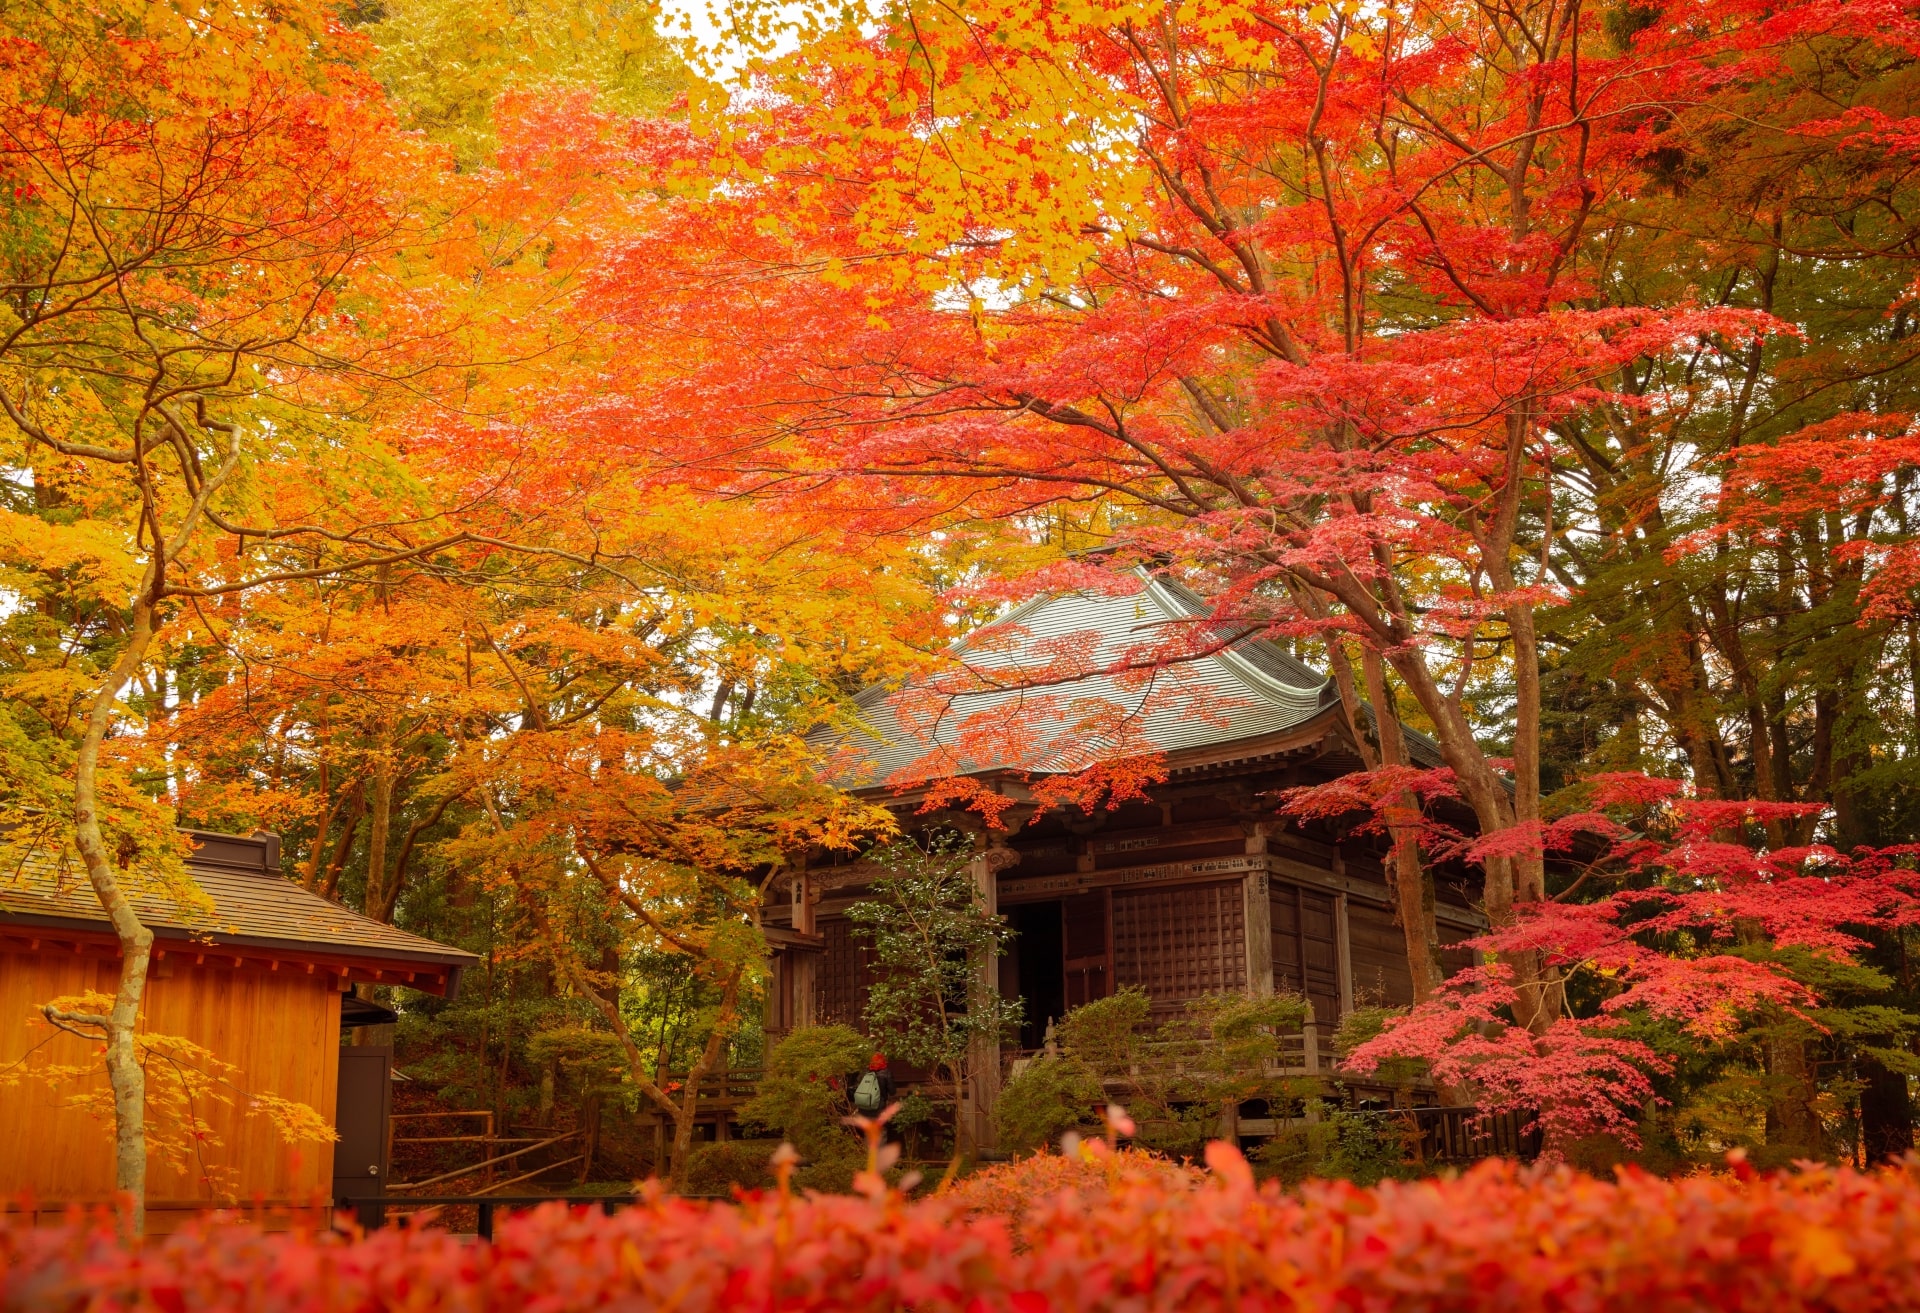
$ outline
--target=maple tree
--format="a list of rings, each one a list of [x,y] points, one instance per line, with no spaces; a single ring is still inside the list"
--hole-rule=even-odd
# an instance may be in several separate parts
[[[461,675],[450,645],[488,634],[474,589],[513,555],[555,555],[606,573],[541,520],[498,496],[502,470],[406,457],[410,438],[481,415],[471,372],[492,351],[517,359],[568,345],[551,308],[569,267],[527,233],[578,216],[605,191],[570,198],[579,157],[549,152],[522,163],[516,187],[463,186],[444,156],[403,132],[367,66],[372,52],[322,5],[190,14],[139,6],[41,10],[11,33],[5,69],[8,289],[0,398],[8,417],[6,504],[0,526],[8,573],[7,733],[11,755],[5,797],[8,843],[77,852],[122,944],[120,988],[102,1023],[115,1106],[117,1184],[141,1200],[146,1158],[143,1076],[134,1041],[152,938],[125,895],[138,881],[153,880],[175,901],[196,902],[173,809],[243,825],[315,817],[320,834],[306,860],[307,881],[333,891],[364,804],[371,850],[361,903],[378,920],[392,919],[423,834],[475,787],[457,750],[500,704]],[[392,832],[409,782],[424,788],[427,814]],[[322,882],[320,846],[338,816],[340,835]],[[499,539],[503,526],[529,530],[526,544]],[[449,626],[436,606],[472,621]]]
[[[201,825],[284,830],[306,885],[391,922],[410,898],[483,909],[503,940],[487,971],[530,976],[551,1001],[549,1025],[601,1024],[624,1044],[631,1083],[675,1122],[673,1164],[685,1160],[701,1083],[757,1001],[765,949],[753,927],[765,881],[794,846],[842,844],[885,821],[821,786],[793,736],[853,689],[915,666],[949,624],[927,602],[971,552],[870,540],[687,495],[617,434],[593,383],[629,349],[572,296],[606,233],[646,223],[654,185],[627,121],[567,89],[492,98],[487,123],[497,149],[459,176],[397,137],[387,141],[416,171],[363,151],[393,230],[352,269],[388,302],[342,301],[323,346],[358,356],[297,361],[230,399],[269,408],[241,455],[246,495],[209,513],[214,525],[153,605],[152,643],[123,658],[135,691],[104,743],[127,758],[107,782],[146,830],[139,871],[173,850],[170,807]],[[13,583],[42,606],[9,618],[21,639],[8,706],[32,706],[16,742],[44,758],[39,793],[9,802],[58,803],[64,730],[52,698],[73,630],[111,616],[119,596],[72,598],[80,549],[92,545],[116,569],[127,557],[112,520],[60,541],[46,462],[21,461],[41,499],[7,519]],[[690,1076],[677,1045],[636,1040],[620,1007],[635,959],[693,961],[669,970],[717,1009],[700,1031]],[[370,99],[371,132],[394,127],[362,71],[369,50],[341,36],[333,71]],[[60,844],[59,813],[31,813],[16,837]],[[530,1039],[509,1014],[495,1045],[521,1060]],[[597,407],[600,432],[565,427]],[[195,896],[175,860],[171,893]],[[491,1047],[483,1005],[477,1048]],[[257,70],[229,69],[239,87]]]
[[[1045,539],[1024,577],[968,592],[980,604],[1059,587],[1131,588],[1136,563],[1172,572],[1211,599],[1208,621],[1140,643],[1114,671],[1169,665],[1248,633],[1279,637],[1324,655],[1373,770],[1339,807],[1375,811],[1394,842],[1400,918],[1420,998],[1441,989],[1426,855],[1476,863],[1495,926],[1533,925],[1523,910],[1601,894],[1605,880],[1549,886],[1579,776],[1611,766],[1689,773],[1701,798],[1829,803],[1842,847],[1875,839],[1862,799],[1894,800],[1909,768],[1871,704],[1912,720],[1913,681],[1889,659],[1907,645],[1911,235],[1910,12],[1828,6],[1608,9],[1583,6],[1003,5],[948,9],[899,3],[803,13],[784,53],[774,38],[788,11],[748,6],[734,33],[764,50],[733,97],[657,143],[664,173],[698,158],[724,185],[663,206],[659,226],[613,251],[597,298],[611,317],[674,353],[665,383],[627,401],[635,429],[706,467],[715,486],[898,533],[994,522]],[[1562,961],[1517,930],[1485,941],[1504,957],[1501,1008],[1540,1041],[1573,1023]],[[1823,811],[1762,809],[1747,836],[1761,855],[1808,843]],[[1036,759],[1035,740],[1089,731],[1084,708],[1049,732],[1036,715],[962,730]],[[1107,762],[1042,802],[1123,796],[1153,769]],[[1446,769],[1413,771],[1400,717],[1434,735]],[[1428,804],[1445,795],[1472,810],[1475,834],[1439,836]],[[1768,1041],[1768,1066],[1804,1071],[1807,1032]],[[937,698],[1004,683],[1006,672],[979,666],[952,674]],[[1071,678],[1074,652],[1025,673],[1040,690]],[[930,755],[910,784],[954,773],[952,753]],[[994,806],[956,780],[935,800]],[[1103,546],[1103,557],[1044,564],[1074,544]]]
[[[485,929],[487,1001],[436,1014],[447,1063],[492,1075],[535,1065],[533,1036],[588,1025],[619,1046],[628,1086],[674,1126],[673,1171],[689,1153],[701,1079],[749,1041],[765,946],[754,925],[786,853],[870,842],[888,822],[824,787],[802,732],[855,719],[853,691],[919,676],[902,723],[933,722],[969,693],[1024,682],[1033,695],[977,716],[893,783],[1003,822],[1008,801],[964,778],[968,759],[1044,760],[1098,737],[1105,754],[1028,780],[1041,809],[1133,799],[1160,776],[1125,713],[1059,692],[1098,663],[1070,639],[1013,672],[1004,631],[957,669],[938,649],[1009,602],[1057,588],[1137,590],[1143,568],[1191,586],[1208,613],[1141,637],[1107,671],[1129,688],[1251,635],[1282,642],[1330,671],[1368,771],[1289,801],[1298,812],[1384,832],[1417,1007],[1359,1058],[1420,1056],[1445,1086],[1541,1114],[1557,1137],[1634,1132],[1649,1101],[1758,1070],[1773,1147],[1821,1153],[1844,1065],[1896,1151],[1912,1052],[1907,857],[1920,738],[1920,549],[1914,536],[1914,17],[1909,4],[1228,3],[733,5],[731,33],[751,55],[733,84],[679,64],[647,4],[401,2],[381,7],[45,7],[14,22],[0,68],[5,444],[0,524],[5,819],[12,841],[74,845],[127,948],[108,1033],[126,1185],[138,1184],[139,1081],[129,1057],[145,952],[121,886],[148,877],[190,900],[173,821],[285,831],[303,882],[380,920]],[[1492,964],[1443,980],[1432,877],[1441,862],[1482,871]],[[684,986],[654,1039],[638,1021],[644,961]],[[1644,775],[1688,781],[1684,793],[1607,794]],[[1416,769],[1408,728],[1432,735],[1443,767]]]
[[[145,1171],[142,1074],[133,1043],[152,939],[124,894],[128,859],[184,885],[170,828],[125,777],[102,787],[102,753],[157,632],[173,612],[285,577],[312,577],[409,558],[424,550],[272,477],[274,469],[320,457],[335,437],[325,409],[351,401],[325,384],[378,346],[356,332],[380,280],[354,280],[406,234],[392,189],[417,169],[372,85],[332,55],[325,13],[293,6],[270,20],[224,5],[191,19],[161,6],[47,7],[14,17],[0,89],[6,144],[8,274],[0,399],[9,421],[8,466],[24,475],[6,515],[10,551],[38,614],[13,617],[27,658],[8,691],[51,734],[40,760],[58,771],[10,797],[10,806],[53,799],[72,821],[55,846],[75,848],[122,944],[120,987],[102,1024],[117,1127],[116,1182],[140,1199]]]
[[[720,162],[744,182],[700,217],[737,228],[776,208],[786,218],[726,251],[725,275],[783,313],[730,319],[727,332],[776,321],[783,335],[753,342],[754,370],[740,379],[694,373],[718,418],[709,455],[747,479],[771,466],[782,480],[848,473],[867,517],[898,487],[915,517],[955,505],[1008,517],[1092,496],[1116,507],[1118,562],[1170,559],[1215,599],[1216,622],[1322,638],[1354,706],[1345,648],[1356,644],[1371,699],[1385,705],[1387,667],[1422,714],[1481,826],[1489,910],[1498,919],[1546,890],[1539,856],[1537,611],[1549,582],[1527,564],[1550,516],[1542,473],[1551,416],[1596,390],[1610,368],[1712,338],[1740,348],[1765,322],[1733,311],[1591,309],[1581,257],[1600,190],[1625,188],[1646,132],[1616,110],[1639,95],[1683,96],[1686,70],[1651,49],[1587,49],[1599,22],[1573,6],[1395,13],[1232,5],[1192,17],[1158,6],[1093,7],[1069,16],[1011,3],[957,15],[902,6],[818,29],[756,74],[771,109],[727,119]],[[1504,653],[1514,677],[1514,792],[1466,711],[1474,674]],[[1403,843],[1403,919],[1422,992],[1437,979],[1430,901],[1410,844]],[[756,262],[805,273],[772,290],[742,274]],[[1380,765],[1407,765],[1393,725],[1383,722]],[[1540,980],[1521,1005],[1547,1018],[1554,985]],[[780,380],[778,428],[764,421],[769,371]],[[1412,34],[1449,30],[1438,48]],[[1480,90],[1456,94],[1468,68]]]
[[[1904,1076],[1914,1063],[1907,1048],[1920,1017],[1885,1003],[1849,1011],[1838,993],[1872,991],[1875,972],[1861,956],[1873,931],[1904,932],[1920,920],[1920,879],[1907,848],[1841,853],[1826,845],[1769,849],[1743,832],[1800,820],[1809,806],[1686,798],[1673,782],[1613,773],[1586,785],[1590,810],[1560,819],[1558,850],[1574,832],[1605,836],[1605,846],[1587,870],[1612,885],[1608,892],[1581,902],[1546,902],[1471,942],[1488,964],[1454,974],[1433,996],[1345,1055],[1351,1069],[1372,1072],[1384,1059],[1411,1058],[1429,1064],[1437,1082],[1469,1089],[1486,1109],[1535,1114],[1554,1152],[1597,1132],[1634,1147],[1649,1105],[1664,1102],[1656,1085],[1687,1048],[1723,1048],[1785,1026],[1789,1043],[1805,1046],[1807,1031],[1838,1032]],[[1584,998],[1542,1034],[1511,1024],[1512,978],[1493,958],[1516,945],[1543,956]],[[1769,1141],[1804,1155],[1822,1151],[1803,1058],[1783,1069],[1776,1053],[1774,1074],[1785,1079],[1768,1112],[1786,1122]]]

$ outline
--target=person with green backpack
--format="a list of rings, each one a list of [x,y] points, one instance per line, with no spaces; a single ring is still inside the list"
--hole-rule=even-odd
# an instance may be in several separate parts
[[[876,1116],[894,1102],[895,1087],[886,1056],[876,1051],[871,1057],[866,1071],[848,1081],[852,1106],[857,1114],[868,1117]]]

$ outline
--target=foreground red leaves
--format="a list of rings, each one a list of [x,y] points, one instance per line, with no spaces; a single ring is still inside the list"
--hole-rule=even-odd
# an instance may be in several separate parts
[[[1317,1182],[1297,1197],[1254,1187],[1241,1158],[1215,1146],[1213,1179],[1192,1189],[1167,1174],[1115,1164],[1110,1185],[1064,1191],[1032,1203],[1017,1234],[1004,1216],[970,1213],[955,1200],[753,1197],[737,1207],[657,1198],[612,1217],[550,1205],[503,1223],[491,1247],[431,1230],[388,1229],[359,1240],[263,1234],[240,1223],[214,1224],[135,1252],[120,1245],[105,1224],[0,1231],[0,1307],[10,1310],[144,1309],[437,1312],[441,1310],[732,1309],[1016,1310],[1284,1309],[1401,1310],[1847,1310],[1920,1308],[1920,1170],[1865,1174],[1845,1169],[1755,1179],[1626,1177],[1617,1183],[1490,1162],[1456,1179],[1366,1188]]]

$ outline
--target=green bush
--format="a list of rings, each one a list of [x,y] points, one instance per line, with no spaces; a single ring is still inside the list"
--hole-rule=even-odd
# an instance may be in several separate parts
[[[1100,1075],[1125,1075],[1140,1058],[1143,1033],[1151,1012],[1151,998],[1137,986],[1126,986],[1107,997],[1070,1010],[1057,1027],[1060,1049],[1084,1062]]]
[[[1344,1054],[1379,1036],[1388,1020],[1404,1014],[1407,1009],[1375,1006],[1358,1008],[1346,1014],[1334,1035],[1334,1044],[1337,1050]],[[1428,1075],[1428,1064],[1420,1058],[1389,1058],[1380,1062],[1370,1079],[1374,1082],[1402,1089],[1410,1089]]]
[[[1110,1097],[1126,1106],[1136,1125],[1135,1143],[1177,1157],[1195,1157],[1218,1130],[1224,1110],[1255,1099],[1287,1106],[1320,1093],[1319,1082],[1276,1078],[1268,1073],[1280,1056],[1282,1036],[1298,1031],[1310,1013],[1308,1001],[1294,994],[1252,998],[1237,994],[1210,995],[1190,1000],[1180,1013],[1155,1025],[1149,996],[1135,986],[1069,1011],[1056,1028],[1059,1056],[1033,1062],[1003,1091],[998,1116],[1004,1146],[1019,1152],[1035,1148],[1068,1129],[1098,1124],[1097,1111]]]
[[[1067,1131],[1100,1126],[1099,1111],[1106,1101],[1102,1084],[1094,1071],[1078,1058],[1041,1055],[1031,1060],[1002,1090],[994,1114],[1001,1149],[1021,1155],[1049,1146]]]
[[[1310,1120],[1294,1121],[1252,1154],[1259,1176],[1292,1185],[1313,1177],[1349,1180],[1359,1185],[1373,1185],[1385,1180],[1408,1180],[1427,1174],[1419,1162],[1413,1141],[1415,1133],[1405,1118],[1392,1112],[1341,1108],[1315,1100],[1309,1103]]]
[[[769,1139],[755,1139],[701,1145],[690,1155],[680,1188],[683,1194],[693,1195],[729,1196],[734,1186],[751,1189],[769,1187],[775,1183],[769,1160],[781,1141]]]
[[[741,1121],[792,1143],[803,1159],[795,1180],[801,1187],[835,1191],[848,1189],[865,1156],[861,1142],[842,1120],[853,1112],[843,1083],[847,1074],[865,1069],[873,1047],[868,1039],[848,1026],[835,1025],[798,1028],[771,1049],[757,1094],[741,1110]]]

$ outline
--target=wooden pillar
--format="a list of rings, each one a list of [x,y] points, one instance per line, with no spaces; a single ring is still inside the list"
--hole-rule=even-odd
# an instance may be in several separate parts
[[[1245,907],[1244,913],[1247,992],[1252,998],[1272,997],[1275,987],[1272,950],[1271,909],[1268,873],[1263,870],[1250,873],[1243,880]]]
[[[797,950],[787,953],[788,1015],[794,1028],[816,1025],[817,976],[820,955],[814,951]],[[815,884],[804,864],[791,882],[792,912],[791,927],[797,932],[810,935],[818,934],[816,910],[819,895]]]
[[[963,1106],[955,1115],[970,1117],[974,1143],[981,1152],[997,1148],[994,1113],[1001,1082],[1001,1055],[998,1040],[984,1037],[976,1040],[970,1063],[972,1071],[963,1094]],[[997,870],[1004,860],[996,861],[994,849],[977,853],[969,865],[978,904],[990,915],[997,915]],[[998,953],[992,953],[976,966],[982,986],[989,991],[997,988],[999,971]]]
[[[1268,873],[1264,868],[1251,872],[1243,879],[1246,976],[1248,996],[1259,998],[1272,997],[1275,988],[1272,949],[1272,920]],[[1268,843],[1265,824],[1254,824],[1247,840],[1246,849],[1249,855],[1264,855]]]
[[[1343,1018],[1354,1010],[1353,980],[1348,895],[1343,892],[1334,898],[1335,938],[1338,979],[1338,997]]]

